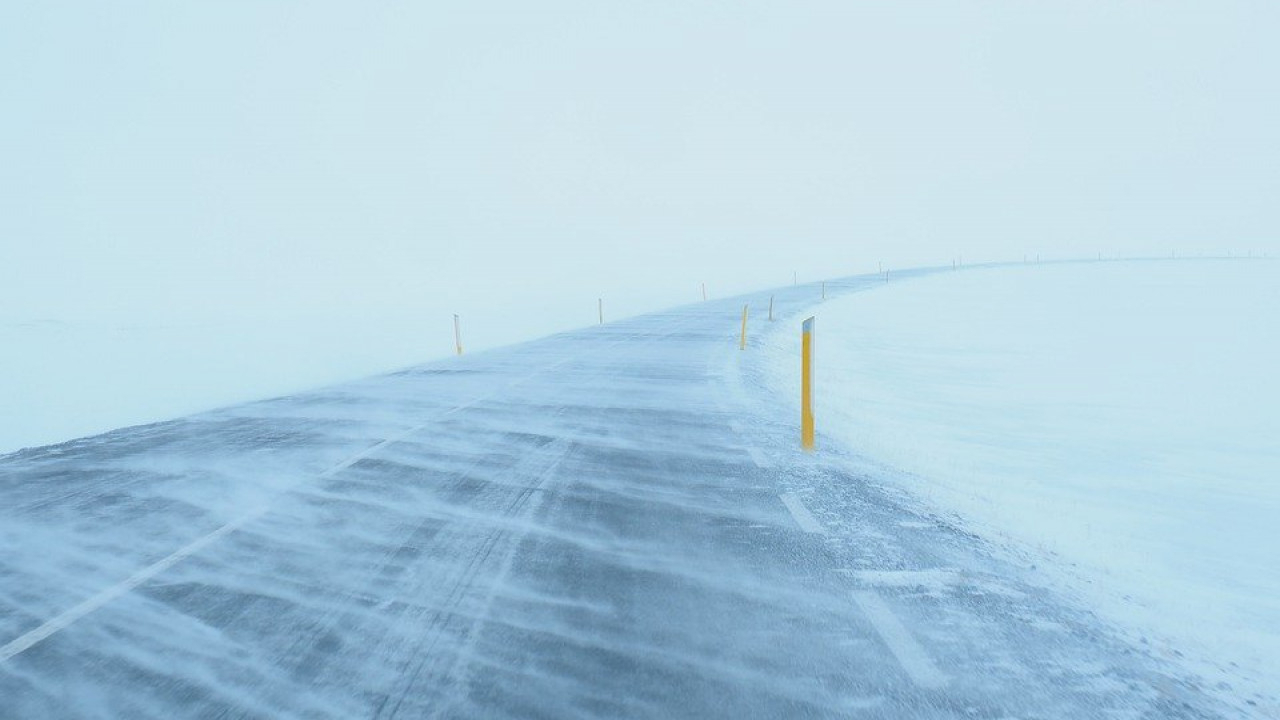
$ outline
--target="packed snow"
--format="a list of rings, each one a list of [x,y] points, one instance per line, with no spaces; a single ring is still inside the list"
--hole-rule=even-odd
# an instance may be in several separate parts
[[[1272,261],[1182,260],[1014,265],[932,275],[818,305],[816,409],[820,443],[840,443],[881,468],[923,501],[981,534],[1038,561],[1048,582],[1073,591],[1106,618],[1169,657],[1180,658],[1223,692],[1280,691],[1280,403],[1280,265]],[[777,332],[770,340],[773,385],[788,398],[799,397],[795,334]]]

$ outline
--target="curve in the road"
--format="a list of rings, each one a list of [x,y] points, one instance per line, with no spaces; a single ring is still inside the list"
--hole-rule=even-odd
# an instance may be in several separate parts
[[[817,284],[688,306],[342,386],[0,457],[0,696],[0,717],[779,717],[866,714],[879,717],[1216,717],[1221,711],[1172,666],[1123,641],[1085,611],[1036,586],[1034,572],[995,556],[976,539],[918,510],[872,478],[851,470],[840,447],[807,456],[796,448],[795,425],[768,393],[755,354],[736,347],[743,302],[761,307],[774,294],[777,323],[754,321],[752,344],[765,332],[791,332],[797,314],[819,300]],[[875,276],[828,282],[830,296],[883,286]],[[896,283],[928,271],[895,272]]]

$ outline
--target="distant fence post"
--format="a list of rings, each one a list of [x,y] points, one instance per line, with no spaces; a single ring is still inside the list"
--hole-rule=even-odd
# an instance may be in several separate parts
[[[814,328],[815,318],[811,317],[803,321],[802,328],[802,351],[801,424],[802,446],[805,451],[812,451],[814,447],[813,385]]]
[[[599,324],[603,324],[603,311],[602,298],[598,298],[598,310]]]
[[[744,304],[742,315],[740,345],[740,350],[746,350],[747,334],[748,310],[749,306],[750,305]]]
[[[705,282],[704,281],[701,285],[702,300],[706,302],[707,296]]]
[[[773,321],[774,317],[773,316],[773,311],[774,297],[772,294],[770,297],[768,316],[769,321]]]
[[[825,301],[825,295],[826,281],[822,281],[821,299]]]
[[[461,339],[460,326],[460,318],[458,314],[454,314],[455,343],[456,353],[459,356],[463,354],[463,347]]]

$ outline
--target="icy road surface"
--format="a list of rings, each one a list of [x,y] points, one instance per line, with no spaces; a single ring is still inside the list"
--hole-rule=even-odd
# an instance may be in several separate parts
[[[817,284],[778,290],[773,324],[764,320],[769,294],[708,302],[337,387],[0,457],[0,716],[172,718],[671,717],[1164,718],[1237,716],[1239,708],[1219,705],[1172,661],[1125,643],[1092,615],[1038,588],[1036,570],[1005,559],[851,467],[829,441],[812,457],[797,451],[795,417],[764,387],[760,332],[797,332],[799,312],[818,301]],[[753,340],[744,353],[735,342],[743,302],[751,302]],[[880,278],[856,278],[827,285],[828,295],[881,287]]]

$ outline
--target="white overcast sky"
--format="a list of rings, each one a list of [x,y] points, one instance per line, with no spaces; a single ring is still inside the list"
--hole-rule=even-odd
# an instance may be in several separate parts
[[[375,313],[411,310],[441,316],[441,335],[451,312],[514,317],[507,340],[536,329],[591,323],[597,296],[626,312],[692,301],[702,280],[718,294],[770,285],[874,270],[877,259],[893,265],[1096,253],[1280,252],[1280,2],[975,1],[971,2],[315,2],[65,2],[5,0],[0,7],[0,302],[4,316],[38,318],[91,314],[120,318],[217,313]],[[520,324],[531,309],[552,319]]]

